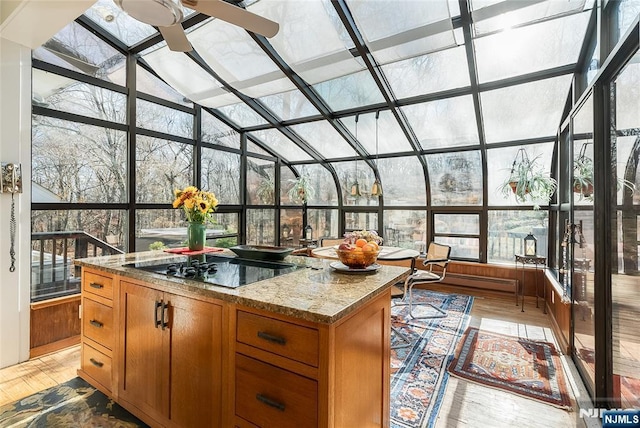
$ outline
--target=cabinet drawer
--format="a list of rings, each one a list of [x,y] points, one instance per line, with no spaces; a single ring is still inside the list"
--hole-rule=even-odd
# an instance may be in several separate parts
[[[85,271],[83,275],[83,291],[99,295],[108,299],[113,300],[113,279],[108,276],[99,274],[89,271]]]
[[[294,428],[305,427],[311,428],[317,426],[317,402],[318,394],[316,381],[298,375],[240,354],[236,354],[236,364],[235,381],[236,387],[235,406],[237,415],[263,428],[285,428],[290,427]]]
[[[109,349],[113,351],[114,335],[113,324],[114,326],[113,308],[94,301],[90,299],[84,298],[82,309],[82,331],[84,336],[89,338]]]
[[[318,330],[242,311],[237,311],[237,341],[316,367],[318,366],[319,336]]]
[[[112,358],[98,351],[85,343],[82,343],[82,369],[88,374],[99,382],[110,391],[112,391]]]

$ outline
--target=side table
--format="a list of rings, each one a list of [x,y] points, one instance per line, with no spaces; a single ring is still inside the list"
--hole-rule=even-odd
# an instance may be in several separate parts
[[[525,265],[535,265],[536,272],[535,273],[536,308],[539,308],[538,297],[539,297],[538,286],[538,278],[537,271],[539,266],[546,267],[546,259],[544,256],[536,255],[527,255],[515,254],[515,260],[516,280],[518,277],[518,267],[522,264],[521,282],[520,286],[522,295],[521,300],[521,311],[524,312],[525,276]],[[543,309],[546,315],[546,288],[543,282],[543,299],[545,303]],[[516,291],[515,295],[516,301],[516,307],[518,304],[518,286],[516,286]]]

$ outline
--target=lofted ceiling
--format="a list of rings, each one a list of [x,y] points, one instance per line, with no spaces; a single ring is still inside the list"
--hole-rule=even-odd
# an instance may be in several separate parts
[[[233,3],[280,24],[279,32],[273,38],[265,38],[228,23],[186,9],[183,26],[194,51],[184,53],[171,51],[156,28],[129,17],[111,0],[97,0],[84,14],[34,51],[34,58],[123,85],[125,74],[124,53],[136,54],[142,67],[160,77],[179,94],[183,102],[197,103],[288,163],[329,162],[363,158],[371,165],[375,158],[413,155],[426,165],[425,155],[442,152],[477,150],[524,142],[545,142],[554,139],[567,96],[592,15],[592,0],[386,0],[262,0]],[[62,83],[53,82],[37,88],[43,98]],[[112,48],[100,47],[92,32],[111,41]]]

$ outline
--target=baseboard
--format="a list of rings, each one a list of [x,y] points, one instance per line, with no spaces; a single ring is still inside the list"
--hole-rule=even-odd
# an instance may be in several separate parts
[[[518,280],[516,279],[500,278],[486,277],[467,274],[455,273],[447,273],[445,279],[441,282],[444,284],[462,286],[488,290],[506,292],[515,294],[518,284]]]
[[[30,349],[30,358],[36,358],[41,356],[47,354],[76,345],[80,344],[80,335],[76,335],[60,340],[40,346],[36,347]]]

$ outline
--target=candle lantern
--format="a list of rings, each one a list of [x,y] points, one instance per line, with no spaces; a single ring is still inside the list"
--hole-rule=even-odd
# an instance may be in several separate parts
[[[307,225],[304,230],[305,230],[305,240],[308,242],[306,243],[310,243],[312,239],[313,230],[310,224],[307,224]]]
[[[537,255],[537,240],[534,235],[530,232],[524,239],[524,248],[525,256],[533,256]]]

